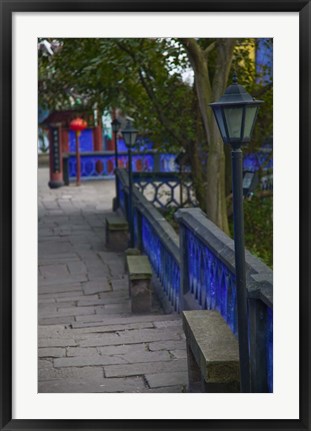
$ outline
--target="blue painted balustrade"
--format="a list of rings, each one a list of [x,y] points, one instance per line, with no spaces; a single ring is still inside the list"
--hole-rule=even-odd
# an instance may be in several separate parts
[[[181,296],[180,301],[182,309],[211,309],[219,311],[234,334],[238,337],[237,318],[237,311],[234,242],[210,221],[199,208],[179,209],[175,217],[179,223],[181,262]],[[249,303],[248,311],[251,378],[253,392],[273,392],[273,327],[272,270],[258,259],[246,251],[246,274]]]
[[[213,224],[199,208],[178,209],[175,217],[179,224],[179,238],[171,226],[154,206],[134,187],[133,193],[135,246],[141,249],[149,258],[154,271],[160,282],[165,298],[175,311],[194,309],[215,309],[221,314],[233,332],[237,337],[237,300],[234,244],[233,240]],[[246,251],[246,275],[248,294],[248,314],[251,384],[252,392],[273,392],[273,274],[270,268]],[[127,171],[118,169],[117,174],[118,198],[119,206],[124,214],[128,215],[128,180]]]
[[[115,162],[115,155],[114,151],[105,151],[101,152],[87,151],[84,146],[80,154],[81,168],[81,180],[92,179],[114,178]],[[152,172],[156,171],[163,172],[175,172],[179,170],[175,163],[176,154],[162,154],[152,150],[144,152],[134,152],[132,156],[132,168],[133,172]],[[75,152],[70,152],[68,155],[68,165],[69,177],[72,181],[76,176],[76,156]],[[128,152],[121,152],[118,157],[118,164],[120,168],[126,168],[128,164]]]
[[[135,246],[143,251],[148,256],[154,271],[162,288],[167,306],[170,306],[175,311],[180,311],[179,301],[180,299],[180,273],[178,236],[172,227],[150,202],[135,187],[133,193],[133,200],[134,212],[133,216],[134,222],[134,230]],[[128,216],[128,178],[126,170],[117,170],[117,182],[119,206],[126,217]]]

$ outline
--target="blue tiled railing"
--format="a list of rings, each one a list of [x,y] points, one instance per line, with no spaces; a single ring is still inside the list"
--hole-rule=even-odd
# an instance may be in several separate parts
[[[217,309],[237,337],[237,308],[234,245],[233,240],[226,235],[209,220],[199,208],[179,209],[175,216],[179,224],[179,239],[171,226],[158,211],[135,187],[133,192],[135,245],[143,251],[149,258],[154,272],[160,280],[163,289],[174,310],[179,311],[186,309]],[[248,303],[250,366],[252,392],[273,392],[273,320],[272,271],[258,259],[246,252]],[[124,214],[127,215],[128,178],[125,170],[117,170],[119,204]]]
[[[114,176],[115,164],[115,155],[113,151],[97,152],[89,152],[85,151],[80,153],[81,173],[81,179],[95,179],[110,178]],[[149,151],[147,152],[141,152],[133,153],[132,158],[132,168],[133,172],[152,172],[156,171],[167,172],[175,172],[179,170],[175,163],[176,154],[164,154],[153,151]],[[68,154],[68,170],[70,179],[74,179],[76,176],[76,154],[72,152]],[[120,168],[125,168],[128,164],[128,153],[120,153],[118,157],[118,164]]]
[[[142,218],[142,242],[143,250],[149,258],[152,266],[160,281],[164,291],[175,311],[180,311],[179,303],[180,293],[180,272],[179,263],[177,260],[167,247],[167,243],[160,239],[148,218],[143,215]]]
[[[174,311],[180,311],[179,303],[180,295],[180,273],[179,256],[178,237],[172,227],[156,209],[135,187],[133,193],[133,201],[134,209],[133,213],[135,246],[139,248],[149,257],[153,270],[160,282],[167,300]],[[123,170],[117,170],[117,179],[120,208],[126,217],[128,213],[127,203],[128,187],[128,178],[127,173]]]
[[[185,229],[185,236],[187,267],[189,268],[188,274],[189,280],[188,279],[190,293],[197,302],[199,307],[203,309],[213,309],[219,311],[222,316],[229,326],[234,334],[237,335],[236,291],[235,274],[229,270],[225,263],[220,260],[190,229]]]
[[[180,236],[182,283],[182,309],[209,309],[218,310],[234,334],[238,337],[237,318],[237,301],[235,268],[234,245],[233,241],[211,222],[199,208],[180,209],[176,215],[179,225]],[[249,326],[249,341],[251,364],[252,383],[255,392],[273,392],[273,311],[272,288],[272,271],[258,259],[246,251],[247,283],[249,302],[248,316]]]

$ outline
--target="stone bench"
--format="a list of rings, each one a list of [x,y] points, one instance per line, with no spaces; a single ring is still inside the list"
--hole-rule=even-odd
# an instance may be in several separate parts
[[[222,393],[233,392],[240,392],[240,376],[238,342],[228,326],[222,317],[217,311],[211,310],[191,310],[182,313],[184,331],[186,336],[189,386],[189,392],[218,392]]]
[[[127,256],[127,267],[129,275],[129,291],[131,299],[131,308],[133,313],[146,312],[150,312],[152,303],[151,281],[152,275],[152,269],[147,256],[141,255],[139,256]]]
[[[108,215],[105,217],[106,223],[106,243],[107,247],[113,251],[125,251],[128,247],[128,223],[124,217],[113,215]]]

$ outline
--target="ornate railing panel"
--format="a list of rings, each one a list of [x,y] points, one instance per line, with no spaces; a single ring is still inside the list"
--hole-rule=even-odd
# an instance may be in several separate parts
[[[81,179],[98,179],[106,177],[113,177],[115,168],[115,153],[112,151],[97,152],[91,151],[84,151],[80,153],[81,169]],[[152,172],[156,171],[163,172],[173,172],[177,170],[175,163],[176,154],[163,154],[152,151],[147,152],[134,152],[132,156],[132,168],[133,172]],[[76,177],[76,155],[73,151],[68,154],[68,166],[69,178],[72,179]],[[128,154],[123,152],[118,154],[118,162],[119,168],[124,168],[128,166]]]
[[[133,179],[135,184],[138,189],[154,206],[159,208],[178,207],[189,207],[198,206],[192,184],[192,179],[190,174],[181,174],[170,172],[162,173],[164,172],[150,173],[141,172],[133,174]]]
[[[189,279],[189,289],[194,298],[202,309],[213,309],[219,311],[222,316],[229,326],[235,335],[237,335],[236,295],[235,275],[212,251],[188,229],[184,232],[186,236],[185,241],[187,248],[186,254]]]
[[[160,239],[152,225],[152,224],[146,217],[142,216],[142,240],[143,250],[149,258],[152,265],[158,277],[169,300],[175,311],[180,311],[179,303],[180,293],[180,272],[179,263],[177,260],[169,250],[165,242]]]

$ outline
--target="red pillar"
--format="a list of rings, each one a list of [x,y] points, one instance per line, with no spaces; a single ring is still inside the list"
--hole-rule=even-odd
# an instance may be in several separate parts
[[[63,179],[62,168],[62,134],[61,130],[62,130],[61,126],[57,125],[51,125],[49,129],[49,152],[50,180],[48,184],[50,188],[56,188],[60,187],[64,185]]]
[[[101,125],[98,125],[93,128],[93,135],[94,151],[101,151],[103,150],[102,145],[102,129]]]
[[[79,186],[80,186],[81,171],[81,167],[80,150],[80,143],[79,139],[81,132],[82,131],[75,131],[76,147],[76,185]]]
[[[69,130],[66,128],[62,128],[61,130],[61,134],[62,152],[64,153],[68,153],[69,151]]]

